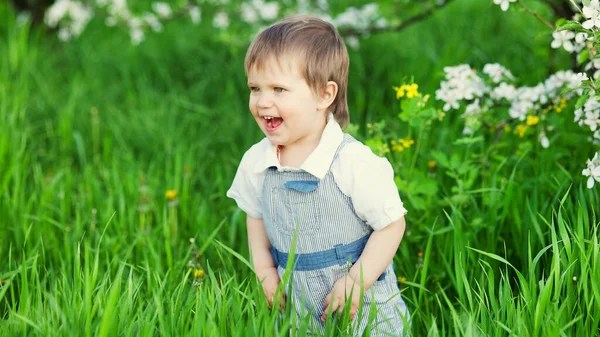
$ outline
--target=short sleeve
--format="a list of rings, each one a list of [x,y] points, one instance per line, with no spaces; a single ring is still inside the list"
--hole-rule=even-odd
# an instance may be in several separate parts
[[[332,172],[340,190],[351,198],[356,214],[371,227],[377,231],[402,218],[407,212],[400,198],[394,179],[394,171],[388,160],[377,156],[366,146],[361,143],[357,142],[346,145],[340,153],[338,158],[332,167]]]
[[[260,202],[258,184],[258,174],[253,172],[251,165],[252,160],[248,151],[242,159],[230,188],[226,193],[227,197],[234,199],[240,209],[241,209],[248,215],[257,219],[262,219],[261,203]]]

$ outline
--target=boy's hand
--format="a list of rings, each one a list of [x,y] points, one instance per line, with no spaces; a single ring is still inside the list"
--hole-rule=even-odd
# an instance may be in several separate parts
[[[262,285],[263,291],[267,300],[269,306],[271,309],[275,301],[275,296],[280,280],[276,267],[270,267],[263,269],[256,271],[258,279],[262,281]],[[286,303],[285,302],[285,295],[282,289],[278,295],[279,311],[284,311]]]
[[[326,321],[329,311],[333,312],[337,312],[337,314],[342,314],[346,306],[350,304],[350,318],[354,319],[356,315],[360,301],[360,285],[357,283],[350,277],[346,275],[346,276],[339,279],[334,283],[332,290],[327,296],[323,306],[324,312],[321,318],[322,323]]]

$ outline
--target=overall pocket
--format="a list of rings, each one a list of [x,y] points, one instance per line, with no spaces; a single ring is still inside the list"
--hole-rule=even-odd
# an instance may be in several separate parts
[[[278,205],[278,207],[273,207],[272,212],[273,222],[278,229],[288,234],[292,234],[297,230],[298,236],[309,234],[314,232],[319,228],[321,221],[320,213],[318,209],[317,196],[318,195],[316,190],[306,192],[302,192],[295,190],[287,189],[283,187],[273,187],[271,195],[273,205]]]

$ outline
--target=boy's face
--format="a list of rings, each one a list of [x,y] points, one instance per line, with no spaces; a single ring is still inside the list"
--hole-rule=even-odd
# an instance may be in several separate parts
[[[278,61],[273,58],[267,61],[259,71],[253,66],[248,72],[248,84],[250,91],[249,108],[257,123],[263,132],[273,145],[278,145],[290,147],[317,146],[326,123],[326,104],[315,95],[301,74],[299,65],[293,58],[283,57]]]

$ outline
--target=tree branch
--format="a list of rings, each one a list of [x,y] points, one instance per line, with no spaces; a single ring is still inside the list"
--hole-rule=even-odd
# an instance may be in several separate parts
[[[534,16],[545,25],[549,28],[554,31],[555,27],[551,24],[540,15],[536,12],[525,5],[521,0],[517,0],[517,1],[525,11],[526,11]]]
[[[345,29],[340,29],[340,35],[345,36],[362,35],[375,33],[390,32],[394,32],[402,30],[409,26],[419,22],[423,20],[429,16],[436,11],[444,7],[450,3],[455,0],[447,0],[442,3],[438,4],[419,14],[409,18],[397,25],[393,26],[378,28],[380,27],[372,27],[364,31],[357,30],[349,28]]]

